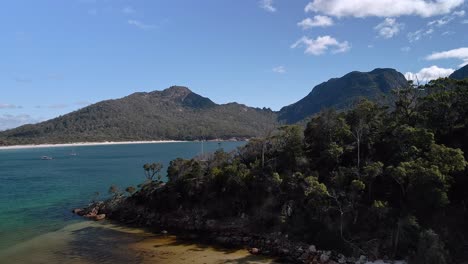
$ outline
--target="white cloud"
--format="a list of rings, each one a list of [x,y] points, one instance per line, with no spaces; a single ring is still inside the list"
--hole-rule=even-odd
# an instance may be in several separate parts
[[[386,18],[384,21],[377,25],[374,29],[377,30],[380,36],[387,39],[391,38],[397,35],[404,26],[404,24],[400,23],[397,22],[396,19],[392,18]]]
[[[32,117],[29,115],[22,114],[18,115],[4,114],[0,116],[0,131],[17,127],[26,124],[30,124],[39,122],[41,120]]]
[[[457,11],[453,12],[453,15],[456,16],[461,17],[465,16],[465,11],[463,10],[459,10],[461,11]]]
[[[275,67],[271,70],[276,73],[282,74],[286,73],[286,68],[283,66],[276,66],[278,67]]]
[[[260,0],[259,5],[261,8],[269,12],[276,12],[277,10],[273,5],[273,0]]]
[[[405,76],[407,80],[411,80],[415,82],[426,83],[430,81],[430,80],[434,80],[440,78],[446,77],[453,73],[455,70],[450,68],[446,69],[447,68],[441,68],[435,65],[430,67],[421,69],[418,73],[406,72]]]
[[[132,25],[144,30],[147,30],[156,28],[156,26],[155,25],[147,24],[137,20],[129,20],[126,22],[130,25]]]
[[[122,14],[123,13],[127,15],[130,15],[136,13],[135,9],[131,8],[133,7],[128,6],[126,8],[125,6],[122,10]]]
[[[305,46],[305,53],[312,55],[319,55],[323,54],[330,48],[332,48],[331,53],[339,53],[348,51],[351,47],[347,41],[342,42],[338,42],[334,37],[328,36],[320,36],[315,39],[311,39],[304,36],[291,46],[291,48],[295,48]]]
[[[334,23],[333,19],[331,17],[319,15],[317,15],[312,18],[314,19],[308,18],[307,18],[297,24],[303,29],[308,29],[314,27],[325,27],[332,26]]]
[[[415,15],[423,17],[431,17],[431,16],[447,14],[451,12],[456,8],[463,4],[464,0],[389,0],[314,0],[305,7],[306,12],[320,12],[331,16],[342,17],[350,16],[355,17],[367,17],[371,16],[384,17],[395,17],[407,15]]]
[[[463,61],[463,63],[459,65],[461,67],[467,64],[468,64],[468,47],[461,47],[463,48],[454,49],[446,51],[432,53],[432,54],[426,57],[426,60],[431,60],[450,59],[458,59]]]

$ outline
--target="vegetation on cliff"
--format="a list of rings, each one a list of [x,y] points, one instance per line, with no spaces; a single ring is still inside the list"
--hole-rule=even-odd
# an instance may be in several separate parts
[[[334,249],[349,255],[367,255],[371,257],[409,258],[412,263],[448,263],[467,258],[468,247],[468,172],[467,167],[468,139],[468,81],[441,79],[421,87],[411,86],[394,92],[397,100],[391,108],[364,100],[348,111],[325,110],[314,116],[305,128],[298,126],[284,126],[268,137],[255,139],[234,153],[226,153],[220,150],[209,157],[173,160],[167,171],[167,182],[151,181],[119,204],[113,212],[114,218],[135,221],[146,214],[146,224],[151,224],[152,216],[188,211],[202,212],[203,219],[242,219],[252,232],[280,232],[295,240],[313,244],[323,249]]]

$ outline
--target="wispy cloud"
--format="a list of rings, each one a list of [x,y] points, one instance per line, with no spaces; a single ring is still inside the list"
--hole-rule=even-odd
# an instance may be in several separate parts
[[[429,37],[435,32],[441,28],[449,24],[455,20],[466,15],[464,10],[459,10],[461,11],[456,11],[452,13],[435,20],[429,21],[426,28],[423,28],[413,32],[408,33],[408,39],[410,42],[414,42],[419,40],[423,38],[424,37]],[[444,35],[444,33],[441,34]]]
[[[428,28],[430,29],[421,29],[414,32],[409,32],[407,35],[409,42],[414,42],[419,40],[423,38],[424,37],[432,35],[434,33],[434,29],[432,28]]]
[[[14,80],[19,83],[31,83],[32,81],[32,79],[27,77],[21,76],[17,77],[15,77]]]
[[[404,46],[406,47],[402,47],[400,50],[403,52],[408,52],[412,49],[408,46]]]
[[[440,78],[446,77],[453,73],[455,70],[450,68],[446,69],[447,68],[441,68],[435,65],[430,67],[421,69],[419,72],[415,73],[411,72],[406,72],[405,76],[407,80],[411,80],[415,82],[427,83],[431,80],[434,80]]]
[[[429,17],[439,15],[449,14],[455,9],[463,4],[465,0],[439,0],[435,1],[421,0],[377,0],[352,0],[314,0],[305,7],[306,12],[318,12],[337,17],[368,17],[372,16],[381,17],[397,17],[407,15],[412,15],[424,17]]]
[[[286,68],[283,66],[276,66],[278,67],[275,67],[271,70],[276,73],[282,74],[286,73]]]
[[[461,17],[465,16],[465,10],[459,10],[461,11],[457,11],[453,12],[453,15],[456,16]]]
[[[136,12],[136,10],[130,6],[127,6],[122,9],[122,13],[126,14],[127,15],[135,14]]]
[[[377,25],[374,29],[378,31],[379,36],[384,37],[382,38],[388,39],[393,37],[397,35],[404,26],[404,24],[402,23],[398,23],[395,18],[386,18],[384,21]]]
[[[269,12],[276,12],[277,10],[274,6],[273,0],[260,0],[259,2],[259,6],[263,9]]]
[[[468,47],[461,47],[463,48],[459,48],[446,51],[439,52],[435,52],[430,55],[426,56],[426,60],[431,60],[450,59],[458,59],[463,61],[463,63],[459,65],[461,67],[468,64]]]
[[[305,53],[311,55],[320,55],[326,53],[329,49],[333,53],[340,53],[348,51],[351,47],[347,41],[341,42],[338,41],[334,38],[330,36],[326,35],[327,36],[320,36],[315,39],[312,39],[304,36],[291,46],[291,48],[297,48],[303,46],[305,47]]]
[[[148,24],[142,22],[137,20],[128,20],[127,22],[128,24],[136,27],[140,29],[147,30],[153,29],[156,28],[156,25]]]
[[[307,18],[298,23],[298,26],[305,30],[305,29],[309,29],[315,27],[326,27],[334,25],[334,22],[332,18],[327,16],[317,15],[312,18]]]
[[[36,105],[35,108],[40,109],[48,108],[51,109],[62,109],[67,108],[71,105],[66,104],[62,104],[58,103],[60,104],[43,105]]]
[[[14,109],[21,108],[23,107],[19,106],[11,104],[4,104],[0,103],[0,109]]]
[[[31,124],[36,123],[41,121],[41,120],[37,118],[33,118],[32,116],[23,114],[18,115],[4,114],[0,116],[0,131],[8,129],[10,129],[26,124]]]

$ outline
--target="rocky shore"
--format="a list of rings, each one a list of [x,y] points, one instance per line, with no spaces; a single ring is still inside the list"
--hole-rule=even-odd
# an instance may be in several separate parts
[[[347,257],[335,251],[321,250],[312,245],[288,239],[288,235],[280,232],[268,233],[261,233],[250,230],[248,217],[243,217],[232,219],[225,219],[219,220],[207,218],[203,210],[180,210],[176,212],[162,213],[153,212],[142,206],[136,207],[128,202],[125,198],[121,197],[102,202],[95,202],[86,207],[73,210],[74,213],[92,220],[99,220],[108,219],[124,225],[149,228],[155,232],[163,234],[171,233],[176,234],[181,234],[185,237],[205,241],[226,247],[247,248],[251,254],[275,257],[287,263],[335,264],[371,264],[398,263],[402,264],[405,262],[388,262],[381,260],[373,260],[363,255],[359,257]]]

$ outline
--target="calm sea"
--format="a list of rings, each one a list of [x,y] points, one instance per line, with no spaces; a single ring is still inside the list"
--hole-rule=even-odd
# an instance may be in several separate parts
[[[189,158],[196,156],[201,152],[201,143],[197,142],[178,143],[140,144],[96,146],[66,147],[7,150],[0,150],[0,251],[40,235],[60,229],[75,222],[84,221],[69,212],[74,208],[86,205],[99,193],[101,198],[105,198],[110,185],[116,185],[123,190],[129,186],[135,186],[145,180],[142,165],[149,162],[162,162],[166,170],[169,161],[178,157]],[[214,151],[219,148],[229,151],[243,144],[243,142],[205,142],[204,151]],[[54,160],[41,160],[40,156],[52,156]],[[76,156],[69,155],[76,152]]]

